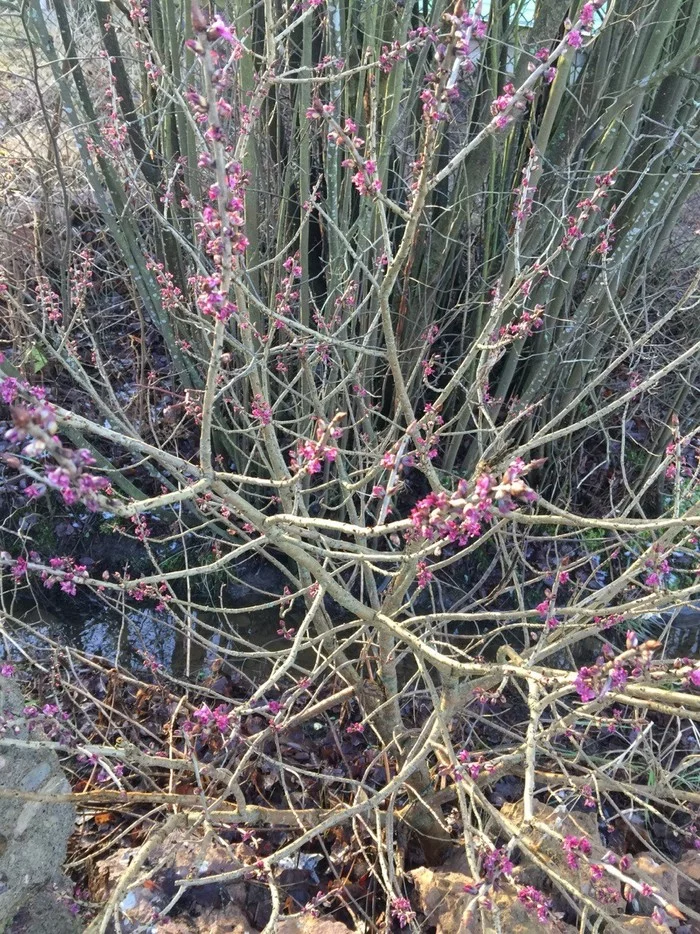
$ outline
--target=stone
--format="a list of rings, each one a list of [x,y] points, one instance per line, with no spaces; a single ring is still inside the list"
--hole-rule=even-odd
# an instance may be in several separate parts
[[[350,930],[345,924],[325,917],[302,916],[293,918],[280,918],[277,922],[275,928],[276,934],[349,934]]]
[[[437,934],[457,934],[467,930],[463,920],[468,905],[473,897],[464,890],[465,884],[471,884],[473,880],[461,873],[441,870],[432,870],[426,867],[420,867],[407,873],[415,887],[420,911],[425,917],[425,924],[429,927],[435,926]]]
[[[571,837],[584,838],[591,844],[590,862],[600,862],[605,852],[601,839],[595,812],[585,811],[569,811],[563,805],[555,808],[535,800],[534,805],[534,819],[539,825],[526,830],[522,828],[524,817],[523,802],[504,804],[501,810],[502,815],[518,832],[526,842],[534,857],[540,861],[540,866],[533,862],[527,869],[527,882],[539,889],[546,887],[548,877],[547,866],[554,866],[558,874],[567,879],[583,893],[594,897],[588,864],[584,859],[579,860],[579,869],[572,869],[568,864],[561,838]],[[606,901],[606,911],[613,916],[624,913],[625,905],[618,882],[609,876],[603,881],[611,896],[618,896],[615,902]],[[543,829],[546,824],[556,835],[549,834]]]
[[[70,886],[62,873],[68,841],[74,829],[75,809],[71,804],[27,800],[20,797],[2,797],[0,804],[0,931],[15,934],[68,934],[78,930],[75,920],[56,898],[56,891]],[[44,794],[63,794],[71,791],[54,750],[48,747],[31,747],[22,745],[23,740],[41,741],[40,733],[30,734],[22,712],[25,705],[21,690],[11,679],[0,676],[0,722],[6,727],[0,738],[13,740],[0,748],[0,790]]]
[[[616,919],[616,923],[621,931],[627,931],[631,934],[671,934],[671,929],[664,924],[656,924],[649,916],[635,916]]]
[[[474,896],[465,890],[465,885],[472,885],[472,879],[462,873],[421,867],[407,873],[414,883],[417,906],[424,916],[425,927],[435,928],[436,934],[513,934],[542,934],[543,924],[520,903],[515,886],[509,883],[501,889],[488,893],[492,909],[481,912],[472,904]],[[558,921],[556,927],[558,934],[576,934],[576,928]]]
[[[679,898],[678,873],[674,866],[658,861],[654,854],[647,852],[638,855],[635,860],[635,865],[638,870],[638,878],[659,890],[669,903],[674,906],[678,906]],[[644,915],[650,915],[659,903],[655,898],[644,896],[640,894],[637,898],[639,905],[639,914]]]
[[[691,850],[684,855],[677,865],[677,880],[680,902],[695,911],[700,913],[700,850]]]

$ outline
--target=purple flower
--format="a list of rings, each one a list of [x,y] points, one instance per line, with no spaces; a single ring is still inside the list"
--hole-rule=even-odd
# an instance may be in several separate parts
[[[54,486],[62,490],[66,490],[70,488],[71,481],[71,477],[68,471],[60,467],[58,467],[52,470],[46,472],[46,476],[48,481]]]
[[[614,688],[620,688],[628,681],[628,673],[623,667],[614,666],[611,671],[610,674],[611,683]]]
[[[580,11],[580,19],[584,27],[588,29],[593,25],[595,6],[593,2],[587,2]]]
[[[9,663],[4,663],[0,668],[0,674],[4,677],[10,678],[14,676],[16,671],[15,666]]]
[[[237,41],[234,33],[230,27],[226,24],[220,15],[217,15],[211,23],[207,31],[207,37],[210,41],[214,41],[219,38],[222,38],[226,41],[233,44]]]
[[[12,404],[15,400],[18,394],[18,380],[12,377],[6,377],[0,381],[0,398],[7,404]]]
[[[204,727],[214,721],[215,717],[214,713],[208,705],[205,702],[199,709],[194,711],[192,715],[192,718],[199,721]]]
[[[582,44],[582,37],[580,31],[575,29],[571,29],[566,38],[568,45],[574,48],[580,48]]]
[[[217,728],[222,732],[228,729],[229,725],[229,715],[224,705],[219,705],[214,709],[213,714],[214,722]]]
[[[412,922],[415,917],[415,913],[411,909],[410,901],[404,897],[399,898],[393,898],[391,902],[391,915],[398,923],[400,928],[403,928]]]
[[[60,584],[60,590],[70,596],[76,596],[76,585],[72,579],[64,579]]]
[[[594,688],[595,679],[598,673],[597,666],[589,667],[584,667],[580,668],[574,681],[574,686],[582,702],[588,702],[594,700],[597,696],[597,692]]]
[[[571,835],[564,837],[562,847],[566,855],[566,860],[569,867],[574,870],[579,868],[579,854],[587,856],[591,854],[591,843],[584,837],[578,837]]]

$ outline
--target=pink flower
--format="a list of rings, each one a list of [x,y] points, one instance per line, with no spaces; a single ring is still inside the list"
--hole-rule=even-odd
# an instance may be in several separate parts
[[[411,908],[410,902],[406,897],[392,899],[391,904],[391,915],[398,923],[400,928],[404,928],[414,920],[415,914]]]
[[[199,721],[203,726],[206,726],[214,720],[214,713],[208,705],[205,702],[199,709],[194,711],[192,715],[192,718]]]
[[[562,847],[566,855],[566,861],[570,868],[574,870],[579,868],[579,853],[586,856],[591,853],[591,844],[586,838],[569,835],[564,838]]]
[[[222,38],[226,41],[232,44],[237,41],[234,33],[230,27],[226,25],[221,16],[217,15],[211,23],[207,31],[207,37],[210,41],[214,41],[218,38]]]
[[[596,678],[599,672],[597,666],[589,667],[584,666],[578,670],[577,676],[574,682],[574,686],[582,702],[588,702],[594,700],[597,696],[597,692],[594,688]]]
[[[4,677],[10,678],[14,676],[16,671],[15,666],[8,663],[4,663],[0,668],[0,674]]]
[[[7,377],[0,380],[0,397],[2,401],[8,404],[12,404],[16,399],[18,392],[18,380],[12,377]]]
[[[264,425],[268,425],[271,423],[272,417],[271,409],[269,405],[263,398],[261,394],[257,393],[255,395],[253,403],[251,407],[251,415],[258,420]]]
[[[428,566],[427,561],[423,560],[418,562],[417,567],[417,579],[418,587],[422,589],[428,586],[432,581],[434,577]]]
[[[573,28],[567,35],[566,40],[569,46],[573,48],[580,48],[582,45],[582,37],[580,31]]]
[[[593,25],[595,6],[593,2],[587,2],[580,11],[580,19],[584,27],[588,29]]]

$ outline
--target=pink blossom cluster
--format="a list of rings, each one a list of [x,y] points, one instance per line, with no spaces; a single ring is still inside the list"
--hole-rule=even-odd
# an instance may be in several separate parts
[[[567,220],[567,230],[561,242],[562,249],[570,250],[584,235],[583,231],[586,221],[595,213],[600,211],[599,201],[608,197],[609,189],[613,186],[617,173],[617,167],[610,171],[599,175],[595,177],[595,190],[591,196],[582,199],[576,204],[580,214],[569,216]]]
[[[523,111],[527,108],[528,102],[532,101],[534,97],[532,91],[527,91],[522,97],[518,95],[513,84],[510,82],[504,85],[502,92],[491,104],[491,113],[496,119],[496,126],[500,129],[506,128],[512,119],[512,110]]]
[[[58,582],[62,592],[70,596],[75,596],[77,592],[76,585],[88,578],[86,566],[77,564],[71,556],[49,558],[49,565],[52,571],[60,573],[51,573],[51,571],[42,571],[41,578],[45,588],[50,589]]]
[[[424,119],[429,123],[435,124],[448,119],[448,115],[440,105],[440,99],[437,92],[439,85],[437,76],[430,74],[425,77],[426,82],[433,82],[433,87],[425,87],[419,95],[423,105],[422,110]]]
[[[202,209],[202,219],[196,226],[197,237],[205,246],[206,251],[213,259],[218,268],[221,264],[223,256],[224,238],[229,241],[233,255],[242,255],[248,246],[248,241],[243,232],[245,224],[245,191],[250,177],[237,162],[231,161],[225,167],[225,183],[221,186],[217,183],[210,185],[207,194],[208,204]],[[210,128],[213,132],[208,138],[211,144],[220,141],[221,128],[217,124]],[[222,219],[219,207],[224,204],[224,215]],[[200,165],[208,160],[200,158]]]
[[[601,5],[600,3],[586,2],[580,12],[579,17],[582,26],[586,29],[590,29],[593,24],[596,7]]]
[[[255,393],[251,407],[251,413],[252,417],[260,422],[264,426],[270,425],[272,418],[272,411],[269,404],[260,393]]]
[[[567,864],[571,870],[575,870],[579,868],[579,862],[580,856],[589,856],[591,852],[591,844],[589,840],[584,837],[577,837],[572,835],[568,835],[563,839],[562,848],[564,851]]]
[[[691,477],[693,473],[692,460],[694,455],[697,459],[697,455],[700,451],[698,444],[692,444],[690,439],[672,440],[666,447],[665,452],[670,461],[665,470],[665,479],[673,479],[679,474],[685,477]]]
[[[482,859],[482,869],[485,875],[487,881],[492,882],[502,875],[510,875],[514,869],[514,865],[505,846],[489,851]]]
[[[616,236],[615,224],[609,219],[599,233],[599,241],[593,250],[594,254],[602,256],[607,256],[610,252]]]
[[[382,72],[386,74],[390,73],[396,64],[406,59],[406,52],[398,41],[394,41],[390,46],[383,45],[379,60],[379,67]]]
[[[221,168],[218,180],[209,186],[199,222],[195,226],[197,237],[212,260],[214,267],[211,275],[195,277],[189,281],[195,290],[197,307],[203,315],[225,322],[239,311],[236,304],[229,299],[225,270],[230,264],[230,257],[236,258],[245,254],[249,241],[245,234],[245,195],[249,176],[237,162],[231,161]],[[228,61],[241,59],[246,50],[233,29],[219,14],[210,19],[197,5],[192,5],[192,21],[198,38],[185,43],[199,56],[206,57],[207,67],[214,66],[210,73],[212,92],[212,103],[195,89],[188,90],[185,95],[197,121],[206,127],[204,138],[208,148],[199,155],[198,168],[209,169],[224,162],[227,145],[223,125],[233,117],[233,107],[229,99],[230,68],[223,67]],[[251,117],[249,111],[242,105],[239,115],[242,126]],[[227,44],[230,48],[220,50],[219,41]]]
[[[481,3],[478,3],[474,12],[472,13],[460,6],[462,12],[447,13],[443,15],[443,19],[453,27],[451,39],[454,44],[455,51],[461,56],[470,56],[472,40],[481,41],[486,38],[488,29],[487,23],[481,16]]]
[[[297,253],[284,260],[283,267],[286,273],[281,279],[280,288],[275,295],[275,309],[277,314],[288,318],[293,316],[299,300],[299,292],[294,283],[302,277],[302,268],[299,261],[299,254]]]
[[[434,578],[434,574],[430,569],[426,560],[422,560],[417,563],[416,572],[417,570],[416,580],[418,588],[423,589],[431,584]]]
[[[37,283],[35,289],[36,302],[43,315],[52,323],[60,323],[62,319],[61,301],[58,295],[52,288],[46,276],[40,275],[37,279]]]
[[[199,708],[193,711],[190,719],[185,720],[182,724],[182,730],[186,733],[192,733],[198,724],[204,729],[209,729],[218,731],[221,733],[227,732],[231,725],[234,716],[228,711],[226,706],[221,704],[213,709],[206,703],[202,703]]]
[[[117,94],[114,76],[110,72],[109,85],[105,91],[103,103],[100,107],[98,115],[99,123],[99,136],[87,136],[86,143],[89,152],[100,157],[122,153],[128,134],[128,126],[120,117],[119,108],[122,98]],[[107,143],[109,151],[97,142],[97,139],[102,139]],[[107,54],[103,49],[101,57],[106,58]]]
[[[331,463],[337,459],[338,451],[334,443],[343,433],[338,423],[344,417],[344,413],[338,413],[327,425],[323,419],[318,419],[314,439],[300,441],[294,450],[290,452],[290,465],[296,473],[316,474],[321,471],[324,462]]]
[[[533,462],[528,465],[518,458],[505,471],[500,481],[490,474],[482,473],[471,485],[465,480],[460,480],[456,489],[451,495],[444,491],[431,493],[415,505],[410,515],[413,526],[410,538],[432,541],[443,540],[461,545],[480,535],[484,525],[496,517],[514,510],[518,503],[530,503],[536,499],[536,494],[528,487],[523,478],[526,473],[541,462]]]
[[[544,893],[529,884],[528,886],[520,886],[518,889],[518,899],[528,913],[536,916],[538,921],[543,925],[548,924],[552,921],[552,912],[553,904],[551,900],[546,897]]]
[[[210,20],[195,1],[191,7],[192,22],[194,30],[197,34],[197,39],[187,40],[185,44],[196,54],[201,56],[205,54],[204,40],[209,44],[214,44],[221,40],[232,48],[227,55],[232,56],[234,60],[240,60],[245,53],[245,48],[238,37],[234,26],[226,23],[222,16],[217,14]],[[214,62],[218,63],[218,54],[217,50],[210,49],[214,54]],[[220,79],[221,75],[215,75],[215,79]]]
[[[537,613],[545,620],[546,629],[552,630],[556,628],[560,625],[560,620],[556,617],[553,605],[551,599],[546,599],[536,606]]]
[[[140,23],[143,24],[147,23],[149,18],[149,0],[129,0],[129,16],[132,22],[136,24]]]
[[[40,707],[34,704],[28,704],[22,709],[21,718],[23,718],[30,733],[40,729],[42,734],[49,739],[69,745],[74,742],[74,736],[65,723],[70,718],[70,714],[61,710],[57,704],[47,703]],[[20,733],[23,725],[21,719],[6,712],[0,716],[0,736],[9,732],[15,734]]]
[[[416,917],[415,912],[411,909],[411,905],[409,899],[405,897],[392,898],[391,905],[391,916],[398,924],[401,929],[410,924]]]
[[[692,667],[697,666],[697,662],[687,658],[675,659],[673,666],[674,670],[683,669],[683,682],[685,687],[691,687],[700,688],[700,666]]]
[[[513,211],[513,215],[519,224],[523,221],[531,214],[534,201],[534,195],[536,191],[536,187],[531,184],[531,180],[534,173],[538,166],[538,159],[536,151],[533,146],[528,161],[522,170],[522,180],[520,186],[515,190],[516,200],[515,207]]]
[[[147,268],[154,273],[156,281],[160,289],[161,303],[164,310],[171,311],[175,310],[181,306],[183,301],[183,295],[181,290],[175,283],[173,275],[166,270],[163,263],[158,263],[151,259],[147,260]]]
[[[467,775],[471,780],[475,780],[483,773],[487,774],[493,771],[494,767],[491,763],[486,762],[484,755],[480,753],[475,756],[473,753],[466,749],[460,751],[456,757],[459,763],[459,767],[452,775],[455,781],[463,781]]]
[[[444,419],[434,407],[428,402],[425,406],[424,414],[418,423],[416,430],[412,431],[412,438],[419,460],[434,460],[438,454],[439,430],[444,424]],[[411,460],[407,462],[404,458],[403,466],[413,466],[415,459],[410,456]],[[440,357],[430,357],[432,361]],[[427,370],[424,366],[424,375]]]
[[[70,281],[70,299],[72,307],[76,309],[83,306],[87,295],[93,284],[93,277],[94,257],[92,251],[86,248],[78,253],[71,268]]]
[[[654,651],[661,645],[658,641],[650,640],[640,643],[638,635],[632,631],[628,631],[626,639],[626,650],[618,655],[610,645],[604,645],[601,655],[592,666],[583,666],[578,669],[573,685],[582,702],[590,702],[603,695],[609,690],[615,690],[624,686],[629,679],[637,679],[649,668]]]
[[[493,343],[510,342],[528,337],[543,326],[543,314],[546,306],[537,303],[532,310],[523,310],[518,318],[501,327],[490,336]],[[530,280],[522,284],[529,286]],[[528,287],[526,293],[530,291]]]
[[[45,392],[39,387],[31,387],[25,382],[12,377],[0,378],[0,398],[9,405],[16,403],[20,391],[32,400],[27,407],[16,406],[12,411],[14,426],[6,432],[5,436],[10,443],[21,445],[20,452],[26,458],[37,461],[33,466],[34,474],[42,472],[42,483],[36,480],[24,489],[29,499],[42,496],[48,486],[58,491],[69,506],[81,501],[93,510],[99,507],[101,493],[110,489],[107,478],[90,473],[87,468],[94,466],[95,461],[88,449],[73,449],[65,447],[56,436],[58,428],[53,407],[45,400]],[[18,469],[22,468],[22,461],[11,455],[5,455],[5,462]],[[56,463],[52,464],[46,459],[50,455]]]
[[[374,196],[380,192],[382,184],[378,174],[378,169],[376,161],[363,155],[366,140],[357,134],[357,126],[351,118],[346,118],[343,122],[342,126],[332,119],[328,137],[330,141],[349,149],[350,155],[342,161],[341,165],[345,168],[352,168],[356,170],[352,178],[353,185],[361,195]],[[319,102],[317,102],[316,112],[318,114]],[[320,109],[325,112],[325,106]]]
[[[655,554],[644,562],[647,572],[644,583],[647,587],[654,588],[658,588],[663,587],[669,576],[671,570],[669,561]]]
[[[546,47],[542,47],[534,53],[534,57],[538,62],[542,63],[547,61],[552,53],[550,49]],[[555,66],[550,66],[543,75],[546,84],[551,84],[556,76],[557,70]],[[528,71],[533,72],[537,67],[533,62],[528,65]]]

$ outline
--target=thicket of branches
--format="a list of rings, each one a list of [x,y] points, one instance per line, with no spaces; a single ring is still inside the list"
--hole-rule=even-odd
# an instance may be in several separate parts
[[[2,398],[8,409],[4,476],[3,631],[10,667],[25,659],[27,678],[73,716],[74,733],[59,735],[87,801],[119,801],[122,785],[138,801],[197,820],[287,828],[256,864],[271,897],[270,932],[285,910],[274,875],[279,862],[343,826],[372,879],[362,896],[324,887],[309,911],[331,906],[372,930],[430,925],[409,902],[408,867],[441,864],[454,848],[463,852],[473,888],[466,911],[487,926],[496,893],[511,890],[540,921],[615,924],[623,889],[662,926],[679,918],[679,907],[624,862],[640,848],[601,858],[603,842],[563,832],[542,817],[545,805],[590,806],[611,821],[649,797],[660,820],[693,848],[698,797],[681,764],[698,739],[700,669],[638,620],[693,600],[698,591],[698,281],[693,250],[677,234],[680,214],[698,183],[697,55],[700,48],[699,0],[619,0],[615,3],[405,2],[230,2],[218,12],[183,0],[42,4],[5,5],[32,105],[22,124],[6,100],[6,138],[17,147],[34,133],[31,160],[7,156],[2,264]],[[146,672],[126,674],[119,703],[93,672],[108,665],[32,630],[18,608],[48,588],[67,600],[89,596],[122,616],[126,643],[144,611],[178,634],[184,654],[182,679],[147,658]],[[280,609],[279,642],[262,650],[236,623],[244,611],[229,595],[264,564],[280,583],[259,587],[258,609]],[[107,555],[87,568],[49,528],[66,519],[85,530],[133,540],[128,564]],[[333,767],[294,764],[292,735],[313,720],[329,731]],[[179,797],[153,761],[153,737],[192,774],[193,792]],[[506,777],[519,779],[516,810],[496,806],[492,788]],[[254,777],[272,761],[278,784],[266,802]],[[534,829],[561,847],[565,864],[541,856]],[[256,684],[235,672],[261,655],[268,665]],[[136,678],[148,686],[148,715],[129,697]],[[197,658],[216,659],[212,678],[197,684]],[[103,931],[119,905],[115,897],[94,924]],[[547,863],[547,881],[536,886],[526,872]],[[93,791],[98,767],[115,791]],[[650,754],[656,764],[653,792],[646,785]],[[128,772],[103,771],[116,755]]]

